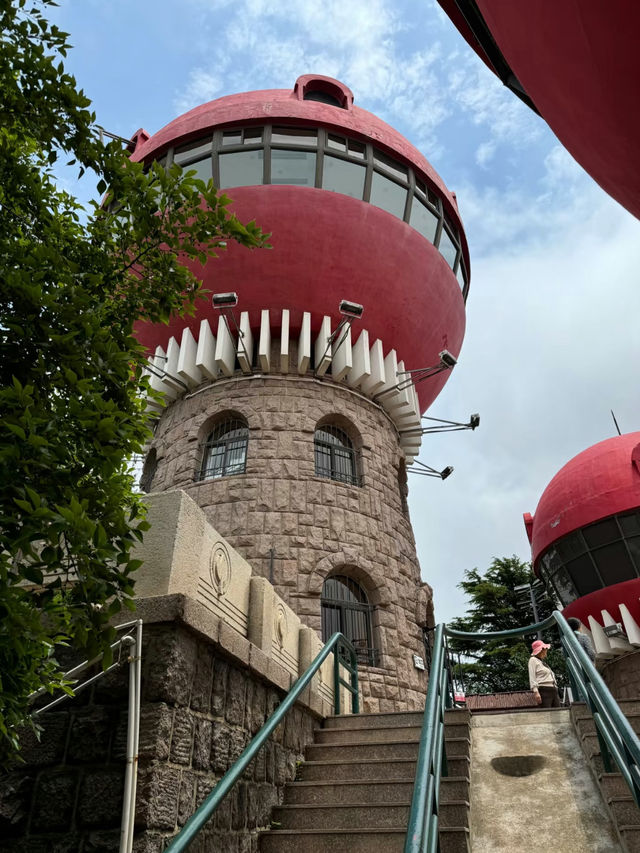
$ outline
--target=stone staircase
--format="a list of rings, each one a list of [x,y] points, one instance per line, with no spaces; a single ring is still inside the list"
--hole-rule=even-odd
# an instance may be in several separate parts
[[[610,814],[612,822],[618,834],[623,849],[629,853],[640,853],[640,810],[633,799],[620,772],[605,772],[603,764],[594,720],[585,703],[574,703],[571,707],[571,718],[581,744],[584,753],[588,760]],[[619,705],[636,734],[640,734],[640,699],[617,700]]]
[[[306,759],[299,769],[298,780],[286,786],[283,804],[272,811],[272,830],[259,834],[260,853],[373,853],[403,852],[412,795],[423,713],[404,712],[331,717],[326,720],[323,728],[316,731],[314,743],[306,748]],[[440,794],[440,853],[469,853],[469,765],[470,757],[469,711],[453,710],[445,714],[445,737],[449,776],[442,779]]]

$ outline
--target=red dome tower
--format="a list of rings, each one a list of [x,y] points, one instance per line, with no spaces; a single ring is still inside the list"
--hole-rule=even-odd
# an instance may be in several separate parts
[[[406,501],[406,466],[420,450],[421,415],[437,396],[458,356],[463,339],[469,276],[468,250],[455,198],[419,151],[383,121],[354,105],[352,91],[336,80],[306,74],[289,90],[267,90],[223,97],[186,113],[151,137],[140,131],[134,159],[181,165],[212,181],[232,198],[232,209],[244,220],[255,219],[271,236],[272,249],[252,252],[236,245],[204,267],[204,287],[225,297],[199,303],[195,318],[175,319],[168,325],[139,325],[136,335],[153,355],[152,384],[166,396],[142,477],[148,490],[183,489],[202,507],[214,527],[265,577],[303,620],[326,635],[338,628],[349,634],[361,650],[365,706],[371,711],[423,706],[426,679],[413,660],[423,654],[421,628],[432,619],[431,588],[422,583]]]
[[[640,433],[636,432],[607,439],[578,454],[557,473],[543,493],[533,518],[528,512],[524,517],[526,530],[531,543],[534,572],[553,588],[563,607],[564,616],[576,616],[591,630],[599,658],[609,658],[622,653],[627,653],[640,644],[640,481]],[[618,623],[622,624],[626,636],[607,636],[603,628]]]

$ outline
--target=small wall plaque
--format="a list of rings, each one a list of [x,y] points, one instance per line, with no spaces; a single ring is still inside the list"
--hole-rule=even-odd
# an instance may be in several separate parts
[[[424,659],[420,656],[414,653],[413,657],[414,667],[419,670],[425,670],[425,666]]]

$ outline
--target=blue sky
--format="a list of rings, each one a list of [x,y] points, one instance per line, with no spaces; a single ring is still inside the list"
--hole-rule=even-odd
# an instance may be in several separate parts
[[[456,472],[445,482],[423,478],[410,479],[410,507],[424,579],[434,587],[437,620],[459,615],[467,605],[457,586],[465,569],[487,567],[494,556],[530,557],[521,514],[534,509],[545,485],[568,459],[595,442],[615,434],[609,410],[613,408],[624,432],[639,429],[638,411],[640,223],[602,192],[571,158],[543,122],[510,94],[473,54],[433,0],[182,0],[62,0],[55,21],[71,34],[72,50],[66,65],[93,102],[100,125],[127,138],[140,126],[153,133],[188,108],[222,95],[259,88],[291,88],[299,75],[312,72],[337,77],[353,89],[356,104],[382,117],[416,144],[456,194],[470,246],[472,274],[465,343],[457,367],[429,415],[460,420],[477,411],[482,416],[479,431],[425,437],[420,460],[439,469],[451,463]],[[78,191],[83,197],[92,191],[87,184]]]

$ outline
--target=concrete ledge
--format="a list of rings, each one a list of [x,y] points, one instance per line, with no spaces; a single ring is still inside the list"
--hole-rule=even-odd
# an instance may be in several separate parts
[[[221,651],[234,662],[245,668],[262,681],[284,691],[288,691],[295,680],[291,673],[198,602],[182,594],[172,594],[136,599],[136,612],[123,611],[113,620],[116,625],[130,620],[134,617],[142,619],[144,625],[173,623],[183,626]],[[332,708],[317,691],[306,688],[297,702],[320,719],[332,714]]]

